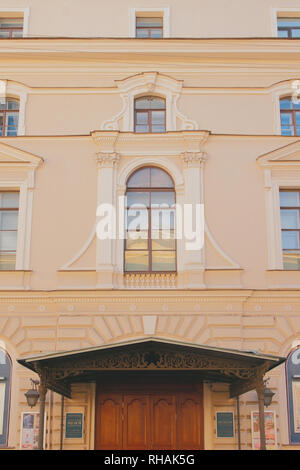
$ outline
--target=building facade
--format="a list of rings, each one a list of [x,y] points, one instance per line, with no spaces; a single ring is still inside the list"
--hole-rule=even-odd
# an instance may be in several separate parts
[[[0,0],[0,447],[5,448],[30,448],[36,440],[35,419],[40,407],[29,408],[24,394],[35,379],[47,385],[43,441],[46,449],[152,448],[253,449],[259,445],[257,421],[259,389],[250,378],[259,370],[259,379],[266,378],[274,395],[265,415],[267,448],[300,449],[300,9],[299,0],[195,0],[162,2],[141,0],[81,1]],[[182,435],[190,416],[196,416],[191,435]],[[158,429],[162,421],[171,423],[162,437]],[[148,428],[144,436],[132,430]],[[131,223],[138,214],[138,223],[134,231]],[[51,380],[43,375],[51,369]]]

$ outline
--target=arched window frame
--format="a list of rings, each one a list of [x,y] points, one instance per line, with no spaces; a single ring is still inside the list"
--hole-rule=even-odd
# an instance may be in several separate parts
[[[6,351],[0,347],[0,444],[0,448],[7,446],[8,438],[9,419],[10,411],[11,383],[12,371],[12,362],[10,357]],[[5,359],[6,364],[1,364],[1,357],[2,355]],[[2,387],[2,394],[1,392]]]
[[[147,204],[147,227],[148,237],[144,240],[147,240],[147,248],[140,250],[133,250],[127,249],[127,241],[125,236],[124,245],[124,273],[173,273],[177,272],[177,248],[176,239],[174,236],[174,249],[169,249],[161,250],[153,248],[153,240],[156,238],[152,238],[152,213],[155,208],[152,204],[152,196],[155,193],[165,192],[174,194],[174,203],[169,206],[172,211],[175,211],[176,196],[174,180],[168,172],[159,167],[152,165],[148,165],[137,168],[130,174],[127,180],[125,202],[127,202],[128,193],[138,193],[139,195],[143,193],[149,193],[149,204]],[[132,251],[139,251],[147,253],[148,261],[148,269],[138,270],[126,270],[126,254]],[[174,269],[153,269],[153,257],[155,252],[169,252],[174,253]],[[151,180],[152,170],[157,170],[169,177],[171,184],[170,186],[161,187],[151,184]],[[136,186],[132,187],[128,186],[132,177],[143,170],[149,170],[149,185]],[[168,207],[166,207],[158,210],[168,210]],[[125,212],[128,209],[128,205],[126,204]]]
[[[139,133],[138,129],[137,131],[138,122],[137,118],[139,113],[147,115],[147,124],[148,130],[140,132],[151,133],[162,133],[166,132],[166,101],[164,97],[153,95],[143,95],[135,98],[134,101],[134,132]],[[159,130],[155,131],[154,127],[153,118],[155,112],[163,113],[163,125],[161,122]],[[138,102],[144,100],[149,101],[149,107],[141,108],[137,107]],[[163,105],[163,107],[152,107],[150,103],[155,100],[161,102]]]

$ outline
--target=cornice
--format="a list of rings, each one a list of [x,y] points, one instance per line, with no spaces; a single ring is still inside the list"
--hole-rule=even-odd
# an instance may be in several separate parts
[[[173,38],[156,39],[115,38],[32,38],[0,39],[1,51],[0,58],[10,57],[12,53],[15,60],[29,54],[31,58],[44,57],[53,59],[67,55],[83,59],[89,55],[106,56],[110,55],[119,57],[122,49],[122,56],[131,55],[148,55],[185,57],[186,58],[194,56],[206,58],[223,57],[233,57],[243,59],[255,59],[258,55],[273,59],[278,59],[282,62],[292,59],[299,60],[300,40],[296,39],[287,40],[280,38]]]
[[[120,155],[146,155],[147,151],[151,155],[175,155],[187,153],[199,154],[210,135],[209,131],[177,131],[158,134],[139,134],[131,132],[107,131],[96,131],[91,134],[94,141],[102,153],[116,153]]]

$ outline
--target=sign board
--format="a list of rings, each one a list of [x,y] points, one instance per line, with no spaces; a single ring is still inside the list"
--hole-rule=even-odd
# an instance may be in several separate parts
[[[265,411],[264,414],[265,425],[266,447],[267,450],[273,450],[277,448],[277,436],[275,411]],[[252,448],[256,450],[260,450],[260,436],[259,417],[259,413],[254,411],[251,412],[252,432]]]
[[[21,421],[21,437],[20,448],[23,450],[34,450],[38,449],[39,427],[39,419],[40,415],[39,412],[22,412]],[[44,427],[45,425],[44,432],[44,449],[45,447],[46,423],[46,415],[45,413]]]
[[[233,438],[234,436],[234,413],[232,412],[217,412],[216,415],[216,420],[217,438]]]
[[[81,439],[83,436],[83,413],[66,413],[65,437],[67,439]]]

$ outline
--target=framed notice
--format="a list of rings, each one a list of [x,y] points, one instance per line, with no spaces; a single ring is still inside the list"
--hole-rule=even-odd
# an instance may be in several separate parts
[[[266,450],[272,450],[277,449],[277,441],[276,420],[275,411],[265,411],[264,416],[265,422]],[[255,411],[252,411],[251,414],[252,441],[252,448],[256,450],[260,450],[260,442],[259,413]]]
[[[233,438],[234,436],[234,413],[232,412],[216,412],[216,422],[217,438]]]
[[[68,439],[79,439],[83,438],[83,424],[84,418],[83,413],[66,413],[65,424],[65,438]]]
[[[39,422],[40,412],[22,412],[21,419],[21,442],[20,446],[22,450],[34,450],[38,449],[39,427]],[[46,427],[46,418],[45,420],[45,429]],[[44,439],[46,433],[44,431]]]

